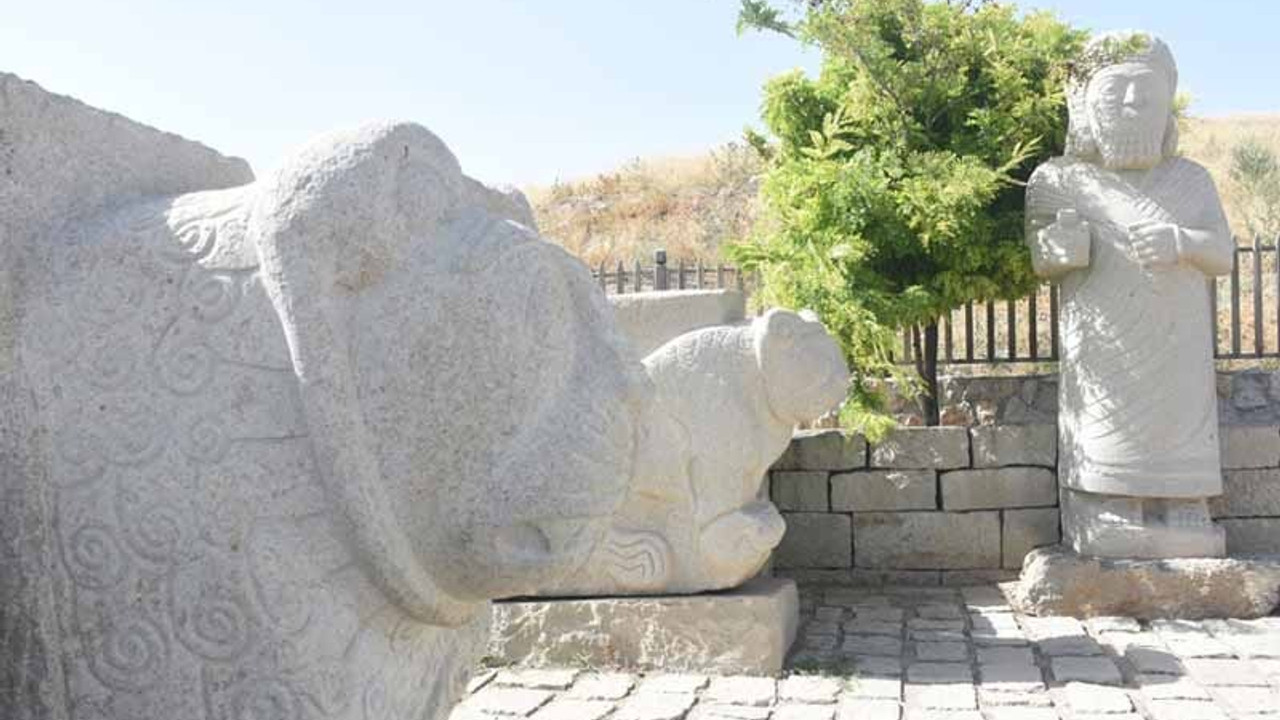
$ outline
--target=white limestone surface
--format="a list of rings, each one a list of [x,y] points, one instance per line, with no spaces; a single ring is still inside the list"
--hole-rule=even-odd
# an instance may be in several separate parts
[[[1061,284],[1060,481],[1065,489],[1064,531],[1068,542],[1080,553],[1113,557],[1216,556],[1224,554],[1223,532],[1211,524],[1205,499],[1222,492],[1208,280],[1231,269],[1233,243],[1214,184],[1203,167],[1176,155],[1177,129],[1172,107],[1178,76],[1171,52],[1161,40],[1146,34],[1110,34],[1092,41],[1068,90],[1071,127],[1066,155],[1043,164],[1031,177],[1027,192],[1027,238],[1036,272]],[[1134,541],[1158,533],[1160,542]]]
[[[639,357],[647,356],[667,342],[693,330],[712,326],[737,324],[745,319],[745,297],[741,291],[728,289],[709,290],[685,290],[630,293],[611,295],[609,300],[619,324]]]
[[[540,596],[692,593],[734,587],[760,572],[785,531],[784,520],[766,495],[765,480],[769,467],[786,450],[796,424],[819,417],[838,405],[847,390],[848,370],[837,343],[811,314],[775,309],[745,325],[705,328],[680,336],[646,358],[644,365],[657,393],[644,422],[637,463],[626,497],[601,545],[579,571],[537,590]]]
[[[3,356],[5,453],[0,456],[0,638],[0,716],[8,720],[323,717],[341,720],[444,718],[487,640],[487,599],[544,588],[589,558],[624,496],[653,384],[629,350],[588,270],[528,227],[527,205],[466,179],[445,144],[420,125],[381,123],[319,138],[262,181],[251,183],[245,164],[5,77],[0,95],[1,162],[22,172],[0,176],[6,263]]]

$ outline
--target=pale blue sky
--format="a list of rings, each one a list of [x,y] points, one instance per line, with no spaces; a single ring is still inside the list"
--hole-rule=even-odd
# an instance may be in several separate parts
[[[757,34],[735,37],[736,0],[228,0],[12,1],[0,13],[0,66],[49,88],[247,158],[261,175],[292,146],[321,131],[377,118],[413,119],[435,130],[458,155],[468,173],[487,182],[520,184],[581,176],[613,167],[632,157],[691,154],[740,136],[743,125],[756,121],[762,83],[771,75],[798,66],[816,69],[817,60],[785,38]],[[1280,0],[1032,0],[1018,5],[1051,9],[1076,24],[1097,29],[1144,28],[1165,36],[1178,56],[1184,88],[1195,96],[1194,115],[1280,111]]]

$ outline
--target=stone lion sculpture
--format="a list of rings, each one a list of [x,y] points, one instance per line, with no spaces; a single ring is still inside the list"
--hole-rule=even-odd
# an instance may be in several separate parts
[[[584,595],[697,592],[735,587],[760,571],[785,532],[784,520],[762,491],[767,469],[786,449],[796,424],[817,418],[838,405],[847,392],[848,370],[839,347],[813,315],[774,309],[744,325],[703,328],[674,338],[645,358],[644,365],[657,391],[644,423],[635,477],[606,537],[582,569],[540,595]]]
[[[533,234],[526,206],[467,179],[444,144],[420,125],[382,124],[320,138],[265,180],[252,183],[246,165],[1,75],[0,109],[9,179],[0,188],[6,254],[3,316],[4,464],[0,490],[0,715],[8,720],[259,720],[444,718],[487,638],[488,598],[531,593],[583,564],[604,535],[632,474],[639,422],[653,393],[651,382],[627,348],[585,266]]]

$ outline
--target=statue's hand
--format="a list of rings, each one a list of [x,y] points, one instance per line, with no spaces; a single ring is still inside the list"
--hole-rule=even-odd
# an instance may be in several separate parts
[[[1178,227],[1174,224],[1156,221],[1143,221],[1129,226],[1130,247],[1136,260],[1144,267],[1166,267],[1174,265],[1178,262]]]
[[[1043,275],[1060,274],[1070,270],[1088,267],[1090,257],[1090,225],[1080,218],[1074,209],[1063,209],[1058,212],[1055,222],[1040,230],[1036,236],[1035,254],[1033,258],[1036,272]]]

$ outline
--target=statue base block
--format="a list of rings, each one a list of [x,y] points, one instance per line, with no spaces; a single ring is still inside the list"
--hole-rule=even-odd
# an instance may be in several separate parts
[[[796,635],[799,615],[799,600],[795,582],[786,579],[756,578],[735,589],[694,595],[638,596],[511,600],[495,602],[489,654],[494,660],[529,666],[564,665],[586,665],[639,670],[694,671],[716,673],[776,674],[782,669],[783,661]]]
[[[1171,618],[1193,619],[1214,618],[1251,618],[1269,615],[1280,603],[1280,557],[1272,556],[1223,558],[1117,559],[1081,556],[1061,546],[1036,549],[1025,558],[1020,580],[1005,587],[1013,605],[1021,612],[1033,615],[1063,615],[1079,617],[1126,616],[1142,619]]]

